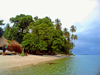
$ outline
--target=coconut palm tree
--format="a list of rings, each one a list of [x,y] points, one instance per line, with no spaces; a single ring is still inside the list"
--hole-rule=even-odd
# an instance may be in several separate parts
[[[55,20],[55,24],[56,30],[61,30],[61,25],[63,24],[61,24],[59,19],[58,18]]]
[[[3,20],[0,20],[0,25],[4,25]]]
[[[9,30],[11,28],[9,24],[8,22],[5,29]]]
[[[64,28],[64,35],[68,40],[68,38],[70,35],[70,34],[67,29],[68,28]]]
[[[72,41],[74,39],[74,35],[72,33],[71,37]]]
[[[73,42],[70,43],[70,48],[69,52],[72,52],[73,47],[75,46]]]
[[[51,20],[49,21],[53,23],[50,18],[51,17],[46,16],[45,18],[47,18],[49,20]]]
[[[78,39],[77,35],[74,35],[74,44],[76,39],[77,40]]]
[[[38,20],[38,16],[37,16],[35,17],[34,18],[35,22]]]
[[[72,25],[70,28],[71,33],[72,32],[71,38],[73,41],[74,37],[73,32],[76,32],[76,26]]]
[[[73,25],[69,28],[72,28],[70,30],[72,33],[73,35],[73,32],[76,32],[76,26]]]

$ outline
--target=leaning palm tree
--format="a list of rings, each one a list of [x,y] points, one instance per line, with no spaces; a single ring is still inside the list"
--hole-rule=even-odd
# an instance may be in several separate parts
[[[72,28],[70,30],[72,33],[73,35],[73,32],[76,32],[76,26],[73,25],[69,28]]]
[[[67,39],[70,35],[70,33],[68,31],[66,34]]]
[[[64,34],[65,36],[68,29],[66,28],[64,28]]]
[[[76,39],[77,40],[78,39],[77,35],[74,35],[74,44]]]
[[[73,41],[74,37],[73,32],[76,32],[76,26],[72,25],[70,28],[71,33],[72,32],[71,38]]]
[[[61,30],[61,25],[63,24],[61,24],[59,19],[58,18],[55,20],[55,24],[56,30]]]
[[[74,35],[72,33],[71,37],[72,41],[74,39]]]
[[[64,34],[65,38],[66,38],[69,39],[67,38],[71,35],[70,34],[67,29],[68,28],[64,28]]]
[[[67,29],[68,28],[64,28],[64,34],[65,38],[66,38],[69,39],[67,38],[71,35],[70,34]]]
[[[72,52],[73,47],[75,46],[73,42],[70,43],[70,48],[69,52]]]

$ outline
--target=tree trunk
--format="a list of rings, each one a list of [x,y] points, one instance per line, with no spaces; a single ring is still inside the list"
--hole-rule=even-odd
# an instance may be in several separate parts
[[[23,30],[24,30],[22,27],[22,32],[23,34]]]

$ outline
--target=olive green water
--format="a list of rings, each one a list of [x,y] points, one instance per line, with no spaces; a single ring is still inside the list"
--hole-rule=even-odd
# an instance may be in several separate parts
[[[98,55],[77,55],[77,56],[65,58],[60,59],[52,61],[41,63],[40,63],[36,65],[30,65],[22,67],[9,69],[5,70],[0,70],[0,75],[100,75],[100,56]],[[50,64],[47,63],[54,63],[50,65]]]

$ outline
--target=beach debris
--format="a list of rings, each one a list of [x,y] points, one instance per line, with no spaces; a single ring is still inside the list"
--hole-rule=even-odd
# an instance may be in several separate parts
[[[49,65],[55,64],[59,64],[57,63],[45,63],[47,64],[51,64]]]

